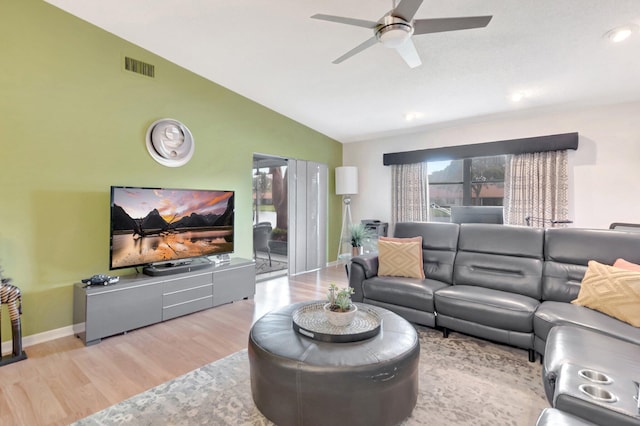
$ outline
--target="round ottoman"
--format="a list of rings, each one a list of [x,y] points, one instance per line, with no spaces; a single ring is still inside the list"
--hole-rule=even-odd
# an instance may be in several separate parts
[[[418,387],[419,341],[414,327],[401,317],[385,309],[371,306],[382,319],[381,329],[378,335],[367,340],[350,343],[330,343],[313,340],[300,334],[293,329],[292,313],[306,302],[292,305],[268,313],[255,323],[250,332],[248,348],[252,394],[255,404],[264,415],[279,426],[294,425],[346,424],[353,425],[395,425],[410,415],[417,401]]]

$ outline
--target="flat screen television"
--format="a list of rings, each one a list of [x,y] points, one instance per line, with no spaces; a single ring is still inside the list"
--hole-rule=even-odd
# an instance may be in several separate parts
[[[168,267],[184,265],[197,258],[208,260],[207,256],[228,254],[234,252],[234,191],[177,189],[111,186],[110,221],[110,269],[157,265]]]

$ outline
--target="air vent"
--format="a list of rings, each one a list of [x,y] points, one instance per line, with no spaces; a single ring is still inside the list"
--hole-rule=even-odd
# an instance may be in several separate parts
[[[151,78],[155,78],[155,66],[129,57],[125,57],[124,62],[125,70],[140,74]]]

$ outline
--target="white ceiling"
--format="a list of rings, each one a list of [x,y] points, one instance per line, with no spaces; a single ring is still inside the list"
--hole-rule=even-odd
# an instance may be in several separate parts
[[[494,15],[487,28],[415,36],[413,40],[424,64],[411,70],[394,51],[378,44],[338,65],[330,62],[372,36],[371,30],[312,19],[311,15],[319,13],[376,21],[393,7],[389,0],[46,0],[52,4],[210,80],[341,142],[352,142],[414,131],[444,122],[532,108],[601,104],[640,100],[640,33],[622,43],[611,44],[603,35],[612,28],[632,23],[640,25],[640,0],[425,0],[415,19],[483,15]],[[522,92],[528,95],[518,103],[511,101],[513,92]],[[407,122],[405,114],[418,111],[423,116]]]

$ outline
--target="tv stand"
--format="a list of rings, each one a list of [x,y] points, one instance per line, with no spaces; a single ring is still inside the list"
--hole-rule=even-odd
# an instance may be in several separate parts
[[[85,323],[84,331],[76,334],[87,345],[99,343],[102,338],[118,334],[224,304],[253,297],[255,293],[255,264],[252,260],[233,258],[226,264],[209,263],[200,269],[193,270],[193,264],[184,266],[192,269],[168,275],[151,276],[139,274],[121,276],[119,282],[106,286],[87,286],[81,282],[74,284],[74,309],[73,314],[74,324]]]
[[[189,259],[157,264],[148,265],[143,268],[143,274],[151,276],[163,276],[176,274],[194,271],[209,268],[212,266],[212,262],[207,258],[192,258],[194,259]]]

